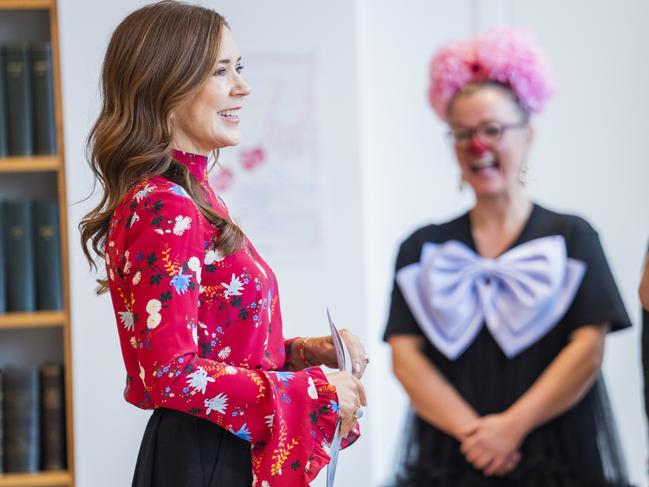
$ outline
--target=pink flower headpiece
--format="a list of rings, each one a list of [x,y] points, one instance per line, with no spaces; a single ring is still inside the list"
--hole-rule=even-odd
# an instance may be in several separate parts
[[[446,120],[448,104],[457,93],[469,83],[479,81],[492,81],[501,83],[511,88],[518,98],[523,108],[530,113],[539,113],[552,93],[552,84],[549,73],[549,63],[545,52],[533,44],[532,33],[524,29],[509,27],[498,27],[466,40],[450,43],[439,49],[433,58],[430,67],[431,84],[429,90],[429,100],[433,108],[442,120]]]

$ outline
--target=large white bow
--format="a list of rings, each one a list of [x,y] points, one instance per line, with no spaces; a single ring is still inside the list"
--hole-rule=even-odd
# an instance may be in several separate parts
[[[461,242],[451,241],[441,244],[423,244],[420,262],[406,266],[397,272],[397,280],[408,305],[422,330],[435,346],[452,360],[461,355],[477,336],[484,323],[505,354],[511,358],[540,339],[558,323],[569,307],[586,271],[586,263],[567,257],[565,241],[562,236],[549,236],[526,242],[493,259],[483,258]]]

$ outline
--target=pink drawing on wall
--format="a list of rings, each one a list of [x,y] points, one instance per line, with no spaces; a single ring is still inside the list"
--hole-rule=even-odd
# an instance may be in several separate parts
[[[264,163],[266,158],[266,154],[263,147],[260,146],[252,149],[246,150],[240,152],[240,162],[244,169],[251,170],[260,165]]]
[[[234,176],[231,170],[227,168],[223,168],[213,177],[211,178],[211,182],[217,192],[222,192],[228,189],[233,182]]]

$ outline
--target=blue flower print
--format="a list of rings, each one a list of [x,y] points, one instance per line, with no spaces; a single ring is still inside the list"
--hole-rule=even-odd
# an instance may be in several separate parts
[[[288,381],[292,380],[293,379],[295,374],[292,372],[273,372],[276,376],[284,385],[286,388],[288,385]]]
[[[180,186],[176,184],[172,184],[169,189],[173,193],[179,196],[185,197],[186,198],[190,198],[186,191]]]
[[[339,405],[336,401],[332,400],[330,400],[330,402],[329,406],[332,412],[337,413],[339,413],[340,409]]]
[[[233,429],[230,430],[234,435],[244,440],[248,441],[252,441],[251,433],[250,432],[247,426],[247,423],[244,423],[238,431],[234,431]]]
[[[190,274],[182,274],[182,271],[178,271],[180,272],[175,276],[174,276],[170,282],[175,289],[177,294],[181,295],[185,293],[189,287],[190,279]]]

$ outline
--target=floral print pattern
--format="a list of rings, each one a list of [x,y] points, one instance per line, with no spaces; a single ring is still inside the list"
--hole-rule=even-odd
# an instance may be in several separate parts
[[[332,439],[338,408],[335,390],[318,367],[289,372],[285,370],[287,340],[283,338],[279,298],[275,276],[247,239],[239,250],[225,258],[214,245],[219,232],[199,211],[184,189],[159,175],[141,182],[127,194],[111,219],[106,248],[106,266],[127,377],[124,395],[127,401],[143,409],[166,407],[194,415],[213,422],[251,443],[254,487],[307,486],[329,459],[326,451]],[[207,161],[205,157],[175,151],[173,156],[201,182],[213,209],[227,218],[227,208],[207,184]]]

